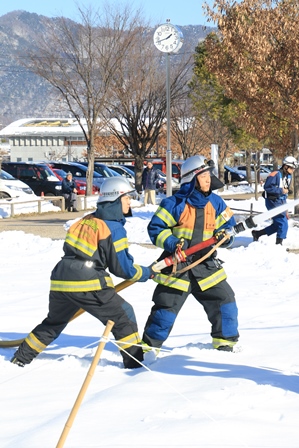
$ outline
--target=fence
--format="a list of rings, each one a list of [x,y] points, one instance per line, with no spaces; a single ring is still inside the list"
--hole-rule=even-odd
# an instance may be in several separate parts
[[[6,199],[0,199],[0,205],[10,206],[11,211],[10,216],[12,217],[16,215],[15,211],[15,207],[24,204],[37,203],[38,207],[38,214],[43,213],[42,208],[42,203],[47,202],[51,202],[61,208],[61,211],[65,211],[65,198],[62,196],[52,196],[40,197],[38,196],[32,199],[26,201],[22,201],[11,199],[12,198]],[[95,203],[98,195],[88,196],[89,197],[78,195],[77,198],[77,206],[78,210],[87,210],[92,208],[96,208]]]
[[[38,213],[41,214],[42,212],[42,204],[46,201],[57,202],[62,211],[65,211],[65,198],[62,196],[55,196],[51,197],[36,197],[33,199],[28,200],[24,201],[16,201],[13,199],[0,199],[0,205],[10,206],[11,212],[10,214],[12,217],[16,215],[15,210],[15,206],[17,206],[25,204],[37,203],[38,209]]]

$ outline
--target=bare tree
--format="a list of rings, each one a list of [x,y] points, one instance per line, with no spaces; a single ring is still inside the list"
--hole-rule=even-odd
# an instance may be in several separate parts
[[[171,117],[171,129],[172,135],[179,145],[184,159],[199,153],[207,156],[210,152],[210,146],[208,141],[203,134],[202,123],[199,119],[189,97],[188,97],[184,100],[176,103],[172,110]]]
[[[155,146],[160,134],[162,133],[167,111],[166,102],[166,76],[165,57],[153,45],[153,32],[146,27],[140,27],[135,34],[135,38],[127,48],[122,63],[118,65],[111,87],[110,98],[110,103],[106,105],[106,123],[110,130],[128,150],[135,159],[136,170],[135,168],[136,188],[141,190],[141,177],[145,158]],[[185,95],[184,89],[187,74],[190,69],[190,54],[175,55],[171,54],[170,84],[170,96],[172,105]]]
[[[48,81],[57,92],[59,98],[63,100],[71,113],[77,120],[81,128],[87,143],[88,170],[87,175],[87,195],[91,194],[94,164],[94,156],[95,140],[98,130],[98,121],[102,112],[110,100],[111,84],[115,79],[115,74],[120,72],[125,57],[135,35],[135,31],[140,25],[140,11],[133,12],[130,6],[114,5],[106,3],[100,13],[89,8],[78,8],[81,23],[76,23],[64,18],[60,18],[54,21],[49,25],[48,32],[29,55],[29,61],[25,58],[24,63],[30,70]]]
[[[219,177],[224,181],[224,166],[226,158],[232,155],[235,149],[235,141],[240,139],[241,131],[236,124],[236,120],[238,109],[238,104],[230,99],[225,95],[223,87],[219,83],[216,78],[207,65],[207,54],[206,43],[202,42],[196,48],[194,57],[195,61],[192,80],[189,85],[190,89],[190,96],[199,126],[201,137],[201,142],[210,150],[211,144],[216,144],[218,148],[219,159],[218,160]]]

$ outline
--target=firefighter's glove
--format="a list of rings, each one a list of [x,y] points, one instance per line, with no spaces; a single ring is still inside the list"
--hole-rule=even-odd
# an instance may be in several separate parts
[[[221,241],[225,236],[226,238],[227,233],[226,230],[221,230],[219,231],[214,235],[217,240],[217,242]]]
[[[179,242],[177,243],[175,253],[175,257],[177,261],[177,262],[181,263],[185,261],[186,261],[186,255],[184,251],[183,250],[184,245],[185,241],[184,238],[180,238]]]
[[[234,236],[230,229],[226,229],[225,231],[224,229],[215,233],[215,235],[214,235],[218,242],[224,239],[225,236],[228,239],[220,245],[223,248],[228,248],[233,244],[234,240]],[[227,237],[228,235],[229,237],[229,238]]]
[[[149,279],[153,279],[157,273],[161,272],[160,271],[160,270],[155,269],[156,264],[157,266],[157,261],[155,261],[149,266],[148,267],[150,271],[149,278]]]

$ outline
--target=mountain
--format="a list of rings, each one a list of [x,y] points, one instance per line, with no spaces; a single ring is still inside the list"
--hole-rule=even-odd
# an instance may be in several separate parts
[[[49,84],[41,78],[36,76],[23,67],[21,63],[21,59],[26,56],[27,52],[38,43],[40,37],[46,35],[48,22],[59,21],[59,18],[50,18],[34,13],[30,13],[25,11],[17,10],[4,15],[0,17],[0,98],[1,102],[0,119],[0,129],[13,121],[30,116],[55,116],[66,115],[59,108],[59,103],[55,98],[55,93]],[[213,28],[206,28],[200,25],[180,26],[184,36],[184,49],[187,51],[194,51],[197,43],[205,37]]]

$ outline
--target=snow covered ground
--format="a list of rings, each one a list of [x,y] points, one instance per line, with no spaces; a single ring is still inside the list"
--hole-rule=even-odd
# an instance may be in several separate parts
[[[291,218],[289,222],[289,233],[283,247],[275,245],[275,237],[263,237],[253,244],[250,230],[238,235],[231,250],[219,249],[219,257],[224,261],[229,283],[235,291],[239,312],[240,339],[233,353],[219,352],[212,349],[209,323],[203,310],[190,295],[178,318],[157,360],[133,371],[123,369],[121,357],[111,337],[105,349],[63,446],[71,448],[140,448],[195,448],[299,448],[299,311],[298,300],[299,270],[298,255],[288,252],[286,248],[299,248],[299,228]],[[9,362],[15,350],[11,348],[0,348],[0,444],[1,448],[52,448],[56,446],[84,381],[104,329],[101,323],[85,312],[68,325],[60,337],[29,365],[22,369]],[[62,254],[63,242],[35,236],[18,231],[0,233],[1,258],[0,263],[1,295],[0,340],[21,339],[46,316],[50,273]],[[128,218],[126,225],[131,251],[137,263],[148,265],[158,257],[160,249],[143,247],[137,243],[149,243],[146,227],[156,206],[134,208],[132,218]],[[136,283],[120,294],[134,306],[141,334],[152,304],[151,300],[155,282]],[[264,200],[226,201],[234,209],[249,210],[251,202],[255,211],[264,211]],[[114,279],[117,284],[122,279]]]

